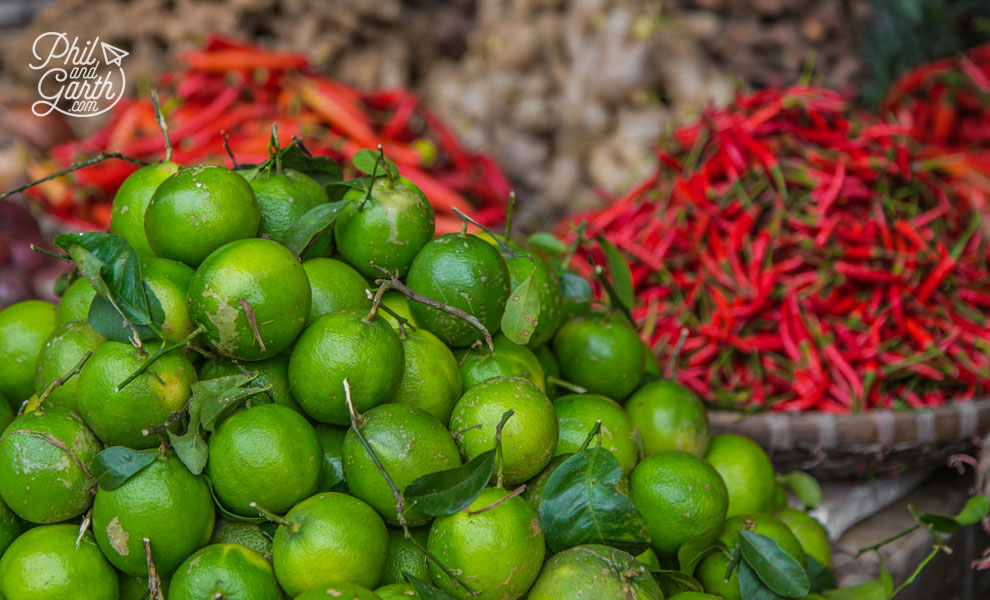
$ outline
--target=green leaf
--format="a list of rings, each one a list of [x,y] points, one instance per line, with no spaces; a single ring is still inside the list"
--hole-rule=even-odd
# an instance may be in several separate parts
[[[208,457],[208,448],[206,443],[202,438],[197,428],[182,435],[167,431],[169,442],[179,459],[193,475],[201,474],[206,465]]]
[[[157,458],[157,452],[150,450],[141,451],[119,446],[112,446],[101,451],[96,457],[93,467],[93,475],[102,489],[113,490],[121,486],[130,478],[152,463]]]
[[[567,246],[555,236],[549,233],[543,232],[538,232],[530,235],[527,239],[527,245],[531,248],[551,257],[557,257],[565,255],[568,250]]]
[[[695,569],[702,559],[715,552],[722,551],[728,554],[728,550],[724,544],[715,537],[707,536],[702,536],[684,542],[679,548],[677,552],[677,556],[679,568],[682,573],[690,575],[694,573]]]
[[[332,226],[341,210],[348,205],[351,201],[339,200],[338,201],[320,205],[311,209],[297,219],[287,234],[286,247],[296,256],[300,256],[310,245],[316,237]]]
[[[515,344],[524,345],[528,343],[536,328],[541,310],[540,299],[536,283],[531,273],[512,291],[506,303],[501,322],[501,330],[509,340]]]
[[[657,579],[667,579],[669,585],[675,585],[683,591],[703,592],[701,583],[697,579],[678,570],[662,569],[651,569],[651,571]]]
[[[384,156],[385,170],[379,165],[376,171],[376,163],[378,163],[380,155],[378,151],[367,149],[362,149],[357,152],[352,160],[354,167],[359,171],[365,174],[380,177],[386,175],[386,168],[393,178],[398,176],[398,169],[394,162]]]
[[[314,156],[307,151],[297,143],[294,142],[288,146],[280,150],[283,169],[291,169],[308,175],[325,187],[330,184],[341,181],[343,177],[340,166],[331,158],[327,156]]]
[[[808,508],[815,508],[822,502],[822,491],[820,486],[816,479],[807,473],[800,471],[793,471],[785,475],[778,476],[778,480],[782,485],[791,490],[802,504]]]
[[[837,584],[835,576],[831,569],[825,566],[810,555],[806,554],[807,570],[811,593],[820,593],[825,590],[835,588]]]
[[[93,330],[108,339],[124,343],[131,343],[131,337],[135,331],[141,340],[149,340],[156,337],[152,329],[144,325],[133,325],[133,330],[127,326],[125,319],[117,309],[104,296],[96,295],[91,302],[87,319]]]
[[[257,404],[269,403],[271,401],[264,392],[272,386],[248,386],[259,374],[255,372],[247,375],[241,374],[194,382],[191,386],[193,397],[191,401],[197,406],[200,413],[199,418],[205,431],[212,432],[223,418],[238,407],[246,399],[258,393]]]
[[[597,240],[606,260],[610,281],[618,297],[610,299],[613,304],[620,303],[627,311],[631,311],[635,304],[635,294],[630,267],[621,253],[613,244],[603,237],[599,236]]]
[[[776,593],[766,586],[746,562],[743,560],[740,564],[738,574],[741,597],[747,600],[783,600],[781,596]]]
[[[615,488],[621,477],[621,468],[613,454],[605,448],[598,447],[581,450],[562,462],[549,477],[543,491],[539,508],[539,516],[545,530],[548,545],[556,552],[582,544],[599,543],[615,547],[637,555],[647,548],[651,541],[646,521],[628,498]]]
[[[795,598],[809,594],[810,584],[804,568],[798,561],[784,551],[775,540],[764,535],[744,530],[739,535],[739,546],[744,560],[769,589],[782,596]]]
[[[215,505],[222,516],[229,520],[255,524],[259,524],[269,522],[266,518],[260,515],[254,516],[248,516],[242,515],[232,512],[225,507],[216,496],[212,483],[209,477],[205,475],[200,475],[206,483],[209,489]]]
[[[495,461],[495,451],[491,450],[481,454],[462,466],[425,475],[416,479],[405,488],[403,495],[408,504],[431,516],[441,516],[453,514],[469,506],[487,486],[493,476]]]
[[[423,581],[406,571],[402,571],[404,576],[415,592],[417,597],[421,600],[456,600],[456,598],[445,591],[440,589]]]

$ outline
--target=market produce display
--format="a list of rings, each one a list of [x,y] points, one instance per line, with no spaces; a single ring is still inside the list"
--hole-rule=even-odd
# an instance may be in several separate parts
[[[841,95],[821,88],[802,86],[741,94],[725,109],[708,108],[697,122],[681,127],[661,149],[656,172],[605,209],[569,218],[559,229],[565,240],[605,238],[632,260],[632,283],[636,291],[635,320],[661,360],[672,360],[681,334],[685,335],[676,368],[682,383],[716,406],[736,409],[805,410],[845,413],[875,408],[923,408],[990,392],[990,228],[986,219],[990,171],[985,131],[990,119],[985,100],[990,86],[990,50],[981,46],[960,59],[942,61],[908,74],[893,90],[881,118],[857,110]],[[602,257],[594,246],[581,246],[580,256]]]

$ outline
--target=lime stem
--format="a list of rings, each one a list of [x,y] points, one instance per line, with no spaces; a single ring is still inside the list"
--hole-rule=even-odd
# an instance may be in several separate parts
[[[163,596],[161,590],[161,583],[154,560],[150,540],[149,538],[142,538],[142,541],[147,562],[148,574],[149,600],[163,600]]]
[[[570,382],[561,379],[555,376],[550,375],[546,377],[546,382],[550,384],[557,385],[578,394],[583,394],[587,393],[587,389]]]
[[[521,485],[503,497],[489,505],[476,511],[466,510],[464,511],[470,516],[474,516],[483,513],[496,507],[512,498],[522,494],[527,488],[527,484],[521,484]]]
[[[576,253],[577,250],[585,240],[585,235],[586,223],[583,222],[578,225],[576,238],[569,248],[561,264],[561,270],[567,270]]]
[[[41,411],[43,403],[54,390],[64,384],[72,377],[78,374],[92,355],[93,351],[88,351],[78,363],[68,372],[50,383],[39,398],[37,406],[37,410]]]
[[[631,307],[626,306],[620,299],[611,282],[605,275],[605,269],[601,266],[596,264],[591,256],[588,256],[588,263],[593,269],[594,274],[608,294],[609,299],[609,303],[612,307],[617,309],[628,319],[629,323],[635,325],[635,321],[631,312]]]
[[[242,297],[240,300],[241,307],[247,319],[255,341],[257,341],[260,347],[262,352],[268,352],[259,331],[255,314],[247,299]]]
[[[665,377],[675,382],[678,382],[677,367],[677,360],[689,333],[688,328],[682,328],[680,332],[678,340],[670,357],[668,360],[665,370]]]
[[[452,211],[460,217],[464,223],[469,222],[473,224],[489,235],[500,247],[506,254],[513,258],[519,255],[506,243],[506,242],[487,228],[455,207],[451,206]],[[466,233],[466,227],[462,232],[462,233]]]
[[[110,153],[100,153],[92,158],[82,162],[74,164],[67,168],[39,179],[31,181],[11,190],[0,194],[0,199],[3,199],[37,185],[57,178],[63,176],[80,169],[88,167],[108,159],[120,159],[141,166],[145,166],[149,164],[148,162],[135,158],[127,156],[119,152],[114,152]]]
[[[163,345],[149,357],[130,375],[122,382],[116,386],[115,391],[119,392],[135,379],[146,371],[156,361],[163,356],[171,352],[184,347],[194,338],[206,331],[205,327],[200,325],[184,339],[170,346]]]
[[[78,550],[81,542],[91,524],[92,516],[92,507],[87,510],[87,511],[83,517],[82,521],[80,525],[78,535],[76,540],[75,545],[76,550]]]
[[[226,131],[222,129],[221,134],[224,140],[224,148],[227,154],[231,161],[232,165],[232,169],[236,170],[240,168],[239,164],[234,155],[230,146],[230,142],[229,137]]]
[[[70,255],[56,252],[41,247],[34,244],[30,244],[30,249],[35,252],[66,262],[74,262]]]
[[[170,163],[173,152],[173,148],[170,139],[167,124],[161,109],[157,90],[152,89],[151,92],[155,113],[155,117],[163,135],[165,146],[165,161]]]
[[[516,196],[514,189],[509,195],[509,201],[506,214],[506,220],[504,237],[506,241],[511,239],[511,234]]]
[[[602,422],[599,418],[595,423],[593,427],[582,444],[579,450],[584,450],[588,448],[592,440],[596,436],[598,436],[598,446],[601,447],[601,426]]]
[[[298,522],[290,521],[285,518],[274,513],[260,506],[255,502],[250,502],[249,506],[258,512],[260,516],[264,517],[267,520],[276,524],[288,528],[290,535],[298,532],[300,525]]]
[[[503,484],[504,459],[502,447],[502,431],[506,423],[514,414],[514,410],[510,409],[504,412],[499,423],[496,428],[494,443],[496,454],[496,458],[498,462],[496,483],[496,487],[502,488]]]

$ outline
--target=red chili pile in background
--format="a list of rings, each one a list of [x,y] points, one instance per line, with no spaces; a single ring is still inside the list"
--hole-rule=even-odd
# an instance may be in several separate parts
[[[187,67],[164,77],[163,101],[175,147],[173,159],[181,164],[226,160],[222,130],[228,134],[231,151],[239,163],[258,163],[266,158],[272,123],[277,121],[283,142],[298,135],[313,154],[330,156],[345,165],[360,148],[374,148],[380,143],[402,172],[420,186],[435,205],[439,233],[461,228],[451,209],[456,206],[486,225],[503,220],[510,187],[506,178],[490,156],[466,151],[443,121],[408,90],[396,89],[365,93],[308,70],[306,58],[297,54],[272,52],[214,36],[201,51],[183,53],[179,58]],[[135,158],[161,160],[164,145],[149,95],[120,100],[110,121],[89,139],[56,147],[52,153],[53,164],[32,165],[28,173],[37,178],[100,152],[119,152]],[[38,187],[27,193],[44,200],[53,215],[82,228],[108,227],[111,201],[118,186],[136,167],[124,161],[110,160]]]
[[[635,318],[663,361],[669,358],[683,328],[689,333],[677,361],[679,380],[712,402],[723,407],[848,412],[871,408],[933,406],[990,392],[990,222],[987,218],[990,186],[990,46],[907,75],[895,88],[880,117],[855,111],[839,93],[805,86],[740,95],[728,109],[707,108],[697,122],[680,128],[659,154],[658,171],[605,209],[575,216],[560,226],[563,237],[574,240],[576,223],[585,223],[587,236],[604,235],[630,257],[638,299]]]

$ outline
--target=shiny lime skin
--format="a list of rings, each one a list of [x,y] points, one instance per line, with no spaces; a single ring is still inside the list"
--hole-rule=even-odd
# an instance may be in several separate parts
[[[346,582],[334,582],[315,587],[296,597],[294,600],[322,600],[330,598],[340,600],[382,600],[378,595],[365,587]]]
[[[118,189],[113,200],[110,224],[110,232],[123,237],[140,256],[154,256],[145,231],[145,215],[154,193],[163,182],[180,169],[180,165],[170,161],[163,161],[142,167],[127,177]]]
[[[75,517],[85,512],[92,502],[91,490],[96,482],[92,475],[94,461],[103,446],[78,415],[63,409],[49,411],[33,411],[16,418],[0,437],[0,496],[8,507],[25,521],[44,524],[55,523]]]
[[[510,409],[514,411],[502,430],[502,446],[504,457],[504,478],[506,486],[514,486],[537,475],[553,457],[558,439],[558,422],[553,406],[545,395],[527,380],[517,377],[501,377],[488,380],[466,392],[455,406],[450,423],[450,431],[460,432],[456,442],[466,461],[494,448],[494,435],[504,413]]]
[[[583,600],[611,600],[615,599],[638,600],[662,600],[663,596],[660,588],[647,567],[635,560],[629,553],[604,545],[590,544],[571,548],[553,556],[548,560],[528,595],[528,600],[554,600],[566,598],[579,598]]]
[[[378,584],[384,571],[388,545],[386,526],[376,511],[361,500],[345,494],[329,492],[318,494],[301,502],[286,514],[285,519],[291,526],[280,525],[275,533],[273,563],[275,572],[282,589],[292,597],[315,587],[336,582],[347,582],[370,588]]]
[[[267,238],[285,245],[289,233],[296,221],[307,212],[319,205],[327,203],[329,199],[323,187],[313,178],[303,173],[286,168],[282,173],[270,172],[260,172],[249,183],[254,192],[260,211],[261,218],[258,233],[259,237]],[[333,235],[323,235],[311,246],[312,256],[328,256],[333,253]]]
[[[34,376],[37,359],[45,343],[55,328],[55,306],[51,303],[38,300],[28,300],[7,307],[0,311],[0,392],[15,409],[34,392]]]
[[[190,319],[187,304],[187,291],[194,274],[193,269],[183,263],[161,258],[149,257],[142,261],[142,277],[159,302],[165,316],[162,326],[163,339],[170,345],[180,342],[193,331],[194,327]]]
[[[395,484],[402,490],[416,479],[424,475],[457,467],[461,464],[458,449],[449,431],[433,416],[417,408],[396,404],[384,404],[365,412],[361,431]],[[343,468],[350,493],[374,507],[388,524],[398,525],[396,502],[390,487],[361,443],[352,425],[345,438]],[[413,507],[407,507],[405,514],[408,525],[415,527],[426,524],[432,518]]]
[[[395,290],[388,290],[382,297],[381,304],[396,313],[403,318],[414,327],[420,327],[411,313],[410,305],[412,302],[403,294]],[[393,327],[398,330],[399,322],[390,314],[384,310],[379,310],[379,315],[390,323]]]
[[[305,326],[311,310],[311,294],[307,273],[293,255],[284,247],[270,240],[248,239],[232,242],[216,250],[198,268],[189,286],[188,293],[189,312],[193,322],[207,330],[202,337],[209,346],[224,356],[245,360],[260,360],[274,356],[288,348]],[[245,303],[251,309],[260,339],[256,339]]]
[[[39,356],[35,370],[35,393],[40,397],[51,384],[71,371],[85,356],[88,352],[94,352],[105,339],[92,329],[85,320],[68,321],[57,327],[46,342]],[[45,400],[44,405],[48,409],[60,407],[76,411],[78,407],[77,394],[79,378],[74,375],[51,391]]]
[[[476,236],[458,233],[442,235],[426,244],[414,259],[407,277],[407,285],[420,295],[464,311],[478,319],[493,336],[498,331],[510,290],[510,277],[504,261],[495,248]],[[417,322],[450,346],[467,346],[484,337],[479,330],[460,318],[418,302],[412,302],[410,309]]]
[[[563,379],[586,389],[591,393],[603,394],[615,399],[623,399],[635,390],[641,379],[644,368],[644,355],[642,345],[635,328],[619,313],[589,313],[568,321],[561,326],[553,340],[553,349],[561,369]]]
[[[118,600],[118,584],[117,575],[100,552],[91,533],[87,532],[78,543],[79,527],[74,524],[59,524],[36,527],[26,532],[11,544],[0,560],[0,592],[5,600],[51,600],[60,599],[83,600]]]
[[[302,265],[308,277],[312,292],[312,306],[308,320],[309,324],[321,316],[335,310],[349,310],[366,311],[370,309],[371,302],[366,293],[369,284],[353,267],[341,261],[329,258],[316,258],[305,261]]]
[[[318,487],[319,492],[333,491],[335,486],[344,481],[343,460],[343,447],[345,436],[348,430],[344,427],[324,424],[316,424],[315,429],[322,452],[323,466],[321,481]]]
[[[400,584],[406,582],[404,571],[408,571],[414,576],[428,583],[431,577],[428,567],[428,560],[423,550],[415,544],[414,540],[420,544],[423,549],[427,546],[429,527],[410,528],[410,534],[413,539],[406,539],[403,529],[395,527],[388,527],[389,546],[385,572],[380,584]],[[381,593],[376,589],[376,593]]]
[[[275,404],[285,406],[297,411],[302,411],[293,397],[288,383],[288,369],[289,357],[288,353],[284,352],[268,359],[240,363],[240,368],[233,359],[223,358],[212,358],[205,361],[199,369],[199,380],[206,380],[235,375],[240,375],[245,372],[258,374],[252,383],[261,387],[271,386],[270,391]]]
[[[149,538],[158,573],[169,577],[187,556],[207,543],[214,527],[215,507],[211,493],[203,478],[192,475],[171,451],[167,456],[159,456],[150,464],[113,491],[99,487],[93,505],[92,528],[101,551],[117,569],[134,576],[147,576],[147,564],[142,539]]]
[[[132,448],[149,448],[159,445],[156,436],[144,436],[143,429],[164,423],[173,412],[182,410],[191,394],[190,385],[197,380],[195,368],[181,352],[173,352],[163,355],[144,372],[119,391],[115,387],[140,367],[147,357],[131,345],[108,340],[99,346],[78,375],[78,405],[80,413],[99,438],[108,446],[123,445]],[[156,349],[149,346],[145,348],[150,353]]]
[[[543,392],[547,389],[542,365],[537,357],[529,348],[511,342],[503,335],[499,334],[493,339],[494,351],[483,345],[476,348],[467,349],[460,353],[460,369],[463,387],[465,391],[493,377],[508,376],[522,377],[527,379]]]
[[[532,276],[540,302],[541,309],[537,320],[537,324],[527,345],[531,348],[537,348],[544,345],[551,340],[563,321],[564,316],[562,292],[558,277],[546,260],[535,253],[521,253],[514,257],[504,256],[510,275],[510,286],[513,290],[529,277]]]
[[[462,389],[461,372],[456,358],[449,348],[433,334],[423,329],[407,329],[405,337],[401,339],[405,362],[405,366],[401,382],[392,402],[419,408],[434,416],[445,426],[449,423],[451,411],[461,395]]]
[[[346,261],[366,277],[373,279],[383,276],[380,270],[373,268],[371,262],[402,278],[420,249],[433,238],[435,227],[432,205],[420,189],[408,179],[400,176],[393,183],[386,177],[378,179],[373,184],[371,197],[365,202],[365,191],[350,188],[342,199],[352,201],[337,217],[334,227],[337,250]]]
[[[630,419],[640,433],[644,456],[668,450],[680,450],[704,458],[711,439],[711,431],[705,407],[695,393],[684,386],[669,380],[659,380],[640,387],[627,401],[625,407]]]
[[[456,573],[479,594],[475,597],[451,579],[433,561],[428,564],[435,583],[450,594],[463,600],[474,598],[481,600],[515,599],[523,596],[536,579],[542,566],[545,553],[544,534],[536,512],[521,497],[511,497],[496,506],[491,506],[506,497],[509,492],[498,488],[486,488],[467,508],[452,515],[439,517],[434,522],[429,533],[427,549],[441,562]]]
[[[577,316],[582,315],[590,311],[593,291],[588,281],[576,274],[568,271],[558,272],[559,281],[561,288],[563,317],[562,322],[568,321]]]
[[[153,194],[146,212],[144,226],[150,248],[157,256],[177,260],[195,268],[215,250],[232,241],[253,237],[257,234],[260,222],[260,211],[251,187],[242,177],[233,171],[219,166],[205,165],[180,169],[160,184]]]
[[[321,422],[340,425],[350,424],[350,418],[345,399],[343,380],[348,380],[355,409],[360,413],[392,399],[398,389],[404,369],[404,357],[401,343],[395,331],[382,319],[364,320],[365,315],[359,312],[335,311],[321,317],[306,329],[298,339],[291,353],[289,367],[290,386],[298,403],[311,418]]]
[[[636,464],[639,454],[636,431],[622,407],[612,400],[604,396],[592,394],[569,394],[556,399],[553,404],[559,422],[559,438],[556,450],[557,455],[574,453],[580,449],[597,421],[601,420],[601,446],[613,453],[618,461],[624,473],[629,473]]]
[[[55,314],[55,323],[59,325],[72,320],[87,319],[92,301],[96,293],[89,281],[82,277],[78,277],[68,286],[56,307]]]
[[[222,422],[209,438],[209,457],[205,472],[212,482],[215,494],[224,506],[236,514],[252,516],[257,512],[250,504],[255,501],[260,507],[280,515],[316,491],[322,472],[322,453],[315,430],[297,411],[275,404],[263,404],[236,412]]]
[[[225,600],[280,600],[281,596],[272,568],[259,553],[238,544],[213,544],[204,547],[189,556],[176,570],[169,585],[167,597],[173,600],[204,600],[218,598]]]

